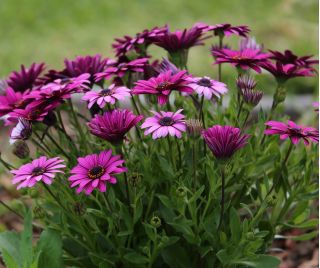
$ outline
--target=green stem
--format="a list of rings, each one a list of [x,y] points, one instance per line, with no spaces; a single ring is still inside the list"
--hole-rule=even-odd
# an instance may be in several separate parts
[[[51,141],[61,152],[68,160],[71,160],[70,155],[66,152],[65,151],[56,141],[48,132],[47,136]]]
[[[250,114],[250,110],[249,112],[248,110],[244,121],[241,128],[243,128],[241,129],[245,128],[246,124]]]
[[[2,163],[4,167],[10,171],[11,170],[15,168],[10,164],[6,162],[6,161],[2,159],[1,154],[0,157],[0,163]]]
[[[219,231],[222,225],[224,213],[225,194],[225,172],[224,167],[221,167],[221,194],[220,207],[221,205],[220,217],[219,221],[218,230]]]
[[[222,81],[222,64],[219,64],[218,67],[218,81]],[[219,35],[219,49],[222,49],[223,47],[223,35]]]
[[[1,204],[10,211],[14,213],[16,215],[21,218],[23,218],[23,216],[8,205],[2,201],[0,199],[0,204]]]
[[[66,214],[68,214],[71,212],[66,209],[66,208],[60,201],[53,193],[49,187],[44,183],[42,183],[42,184],[47,191],[60,206],[60,207],[68,213]]]

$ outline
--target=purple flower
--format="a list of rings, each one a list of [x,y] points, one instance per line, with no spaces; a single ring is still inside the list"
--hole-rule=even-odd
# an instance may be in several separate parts
[[[141,121],[143,117],[142,115],[136,116],[131,111],[125,110],[115,110],[106,112],[102,115],[95,114],[95,116],[88,124],[89,129],[92,134],[96,136],[106,140],[112,143],[117,144],[123,141],[125,134],[134,126],[140,121]]]
[[[18,122],[16,126],[12,129],[10,136],[10,144],[12,144],[17,140],[26,140],[31,136],[32,132],[32,127],[31,123],[27,120],[23,118],[18,118]]]
[[[300,126],[291,121],[289,119],[287,124],[282,122],[274,121],[268,121],[265,125],[270,127],[271,128],[265,130],[265,135],[280,135],[280,139],[283,140],[290,138],[291,142],[294,144],[296,144],[302,139],[305,145],[309,145],[311,141],[312,142],[317,143],[319,142],[319,131],[316,129],[312,127],[308,127]]]
[[[27,95],[27,92],[22,93],[20,92],[16,92],[10,87],[8,87],[5,92],[5,95],[1,96],[0,97],[0,116],[3,116],[13,111],[14,109],[19,108],[24,108],[27,103],[27,102],[24,97]]]
[[[246,49],[241,51],[237,51],[229,49],[216,49],[211,51],[216,60],[215,64],[230,63],[234,66],[240,68],[244,70],[248,70],[250,68],[254,70],[259,73],[261,72],[261,64],[265,62],[269,58],[269,54],[265,53],[263,53],[258,49]]]
[[[319,112],[319,102],[313,102],[312,105],[315,109],[314,111]]]
[[[21,69],[18,73],[18,71],[13,71],[9,76],[7,80],[8,85],[15,91],[23,92],[27,90],[31,90],[39,81],[39,76],[44,69],[45,67],[44,63],[39,64],[33,63],[29,68],[25,68],[25,66],[21,64]]]
[[[230,24],[225,23],[225,24],[207,25],[202,23],[198,25],[198,27],[202,26],[203,29],[207,31],[213,31],[215,36],[227,36],[236,35],[244,37],[247,37],[247,35],[250,31],[249,27],[244,25],[237,26],[233,26]]]
[[[237,78],[236,82],[237,86],[240,91],[244,89],[249,89],[253,90],[256,86],[257,83],[256,82],[251,76],[247,75],[241,75]]]
[[[315,65],[319,63],[319,61],[315,59],[311,58],[313,57],[309,55],[308,56],[304,56],[300,57],[294,54],[293,53],[293,52],[289,50],[285,50],[284,53],[282,53],[278,51],[269,50],[271,54],[272,54],[270,58],[275,60],[278,61],[284,65],[288,64],[292,64],[294,65],[312,69],[312,65]]]
[[[253,37],[245,37],[247,38],[242,38],[239,43],[240,52],[241,51],[248,49],[254,50],[258,50],[262,51],[263,50],[263,46],[257,43],[255,38]]]
[[[204,95],[206,99],[210,100],[213,96],[219,99],[220,97],[228,92],[227,86],[224,83],[213,80],[209,77],[205,76],[203,77],[198,77],[190,78],[189,81],[192,82],[188,85],[191,87],[201,96]]]
[[[130,97],[130,89],[127,88],[123,86],[117,87],[114,83],[107,88],[100,90],[99,92],[95,91],[90,91],[85,94],[82,98],[82,100],[87,101],[88,101],[88,106],[89,110],[95,103],[101,108],[102,108],[108,103],[113,104],[111,105],[115,104],[116,100],[124,100],[126,96],[127,97]]]
[[[243,136],[240,129],[230,126],[224,126],[216,125],[204,131],[203,130],[202,134],[208,146],[216,158],[221,159],[227,159],[231,157],[235,152],[246,145],[250,135],[244,134]]]
[[[41,181],[46,184],[50,185],[52,183],[56,173],[65,173],[59,169],[67,167],[63,163],[64,161],[58,157],[52,158],[48,160],[46,156],[42,156],[39,158],[34,160],[30,163],[26,164],[22,166],[17,170],[13,170],[9,171],[14,175],[13,184],[18,184],[17,189],[28,187],[33,187],[37,182]]]
[[[244,102],[248,104],[253,107],[255,107],[261,100],[263,96],[263,92],[262,91],[245,88],[241,90],[241,92]]]
[[[114,66],[107,67],[104,71],[95,75],[95,80],[96,82],[101,80],[105,78],[106,79],[108,79],[114,76],[121,77],[123,77],[126,73],[131,72],[144,72],[145,67],[148,62],[148,58],[141,58],[126,62],[119,62],[114,65]]]
[[[113,184],[117,183],[117,179],[114,176],[115,174],[119,174],[127,171],[127,169],[121,165],[126,161],[120,159],[120,155],[112,155],[112,150],[107,151],[103,151],[98,154],[93,154],[78,158],[78,165],[73,168],[70,173],[72,174],[68,179],[71,183],[71,188],[78,187],[76,191],[77,195],[78,194],[83,191],[88,195],[96,188],[101,192],[105,192],[107,188],[107,183]]]
[[[162,111],[158,112],[152,111],[154,115],[153,117],[148,117],[145,121],[141,126],[142,129],[149,128],[143,133],[146,135],[153,133],[152,136],[153,139],[156,139],[170,135],[171,136],[175,136],[178,138],[182,138],[182,132],[186,132],[186,126],[184,118],[184,115],[181,114],[182,108],[174,113],[172,112],[168,112]]]
[[[157,77],[153,77],[148,80],[140,80],[135,83],[136,84],[132,91],[132,94],[152,94],[157,95],[159,104],[164,105],[168,100],[170,94],[174,89],[181,92],[192,93],[192,88],[189,86],[190,82],[188,81],[189,75],[186,74],[186,71],[181,71],[175,74],[170,71],[164,73],[160,73]]]
[[[173,53],[178,52],[182,50],[187,50],[192,47],[194,46],[203,45],[203,41],[208,38],[203,36],[204,31],[199,27],[195,26],[194,26],[193,27],[189,29],[179,30],[172,32],[168,31],[166,32],[162,35],[152,38],[154,44],[165,49],[166,50],[170,53]]]

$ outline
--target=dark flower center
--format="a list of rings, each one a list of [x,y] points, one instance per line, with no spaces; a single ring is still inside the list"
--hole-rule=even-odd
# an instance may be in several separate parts
[[[170,117],[162,117],[164,118],[160,119],[159,124],[162,126],[170,126],[174,124],[174,120]]]
[[[170,88],[173,84],[169,82],[165,81],[166,82],[163,82],[159,84],[158,83],[157,89],[161,91],[169,89],[169,86]]]
[[[108,96],[112,95],[113,91],[109,89],[103,89],[100,93],[101,96]]]
[[[35,167],[32,171],[32,175],[35,176],[37,176],[43,174],[45,171],[46,170],[42,167]]]
[[[212,86],[211,85],[211,81],[210,80],[206,78],[203,78],[199,80],[197,84],[201,86],[208,87]]]
[[[288,127],[288,129],[290,133],[290,135],[301,137],[304,137],[305,136],[303,132],[302,134],[302,130],[300,128],[296,128]]]
[[[94,179],[99,178],[104,174],[105,170],[102,166],[96,166],[92,168],[88,171],[88,175],[90,179]]]

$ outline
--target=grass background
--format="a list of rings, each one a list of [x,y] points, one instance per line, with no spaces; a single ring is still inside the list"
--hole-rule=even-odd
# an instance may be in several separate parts
[[[248,24],[252,31],[251,35],[256,37],[257,41],[264,44],[265,48],[280,50],[291,49],[299,55],[311,54],[318,55],[318,0],[312,0],[168,0],[33,0],[0,0],[0,77],[5,77],[13,70],[18,69],[21,63],[28,65],[34,62],[45,62],[51,67],[57,68],[61,67],[64,58],[72,58],[78,55],[83,55],[100,53],[105,56],[112,57],[111,43],[115,37],[120,37],[126,34],[132,35],[144,29],[159,25],[169,24],[172,29],[189,27],[197,21],[201,21],[210,24],[229,22],[233,24]],[[204,47],[193,48],[190,55],[190,69],[193,74],[210,75],[214,78],[217,70],[211,67],[212,59],[208,52],[211,44],[218,40],[210,39]],[[317,79],[299,79],[290,82],[291,92],[314,92],[317,87]],[[262,82],[261,86],[263,90],[273,89],[273,80],[268,76],[260,76]],[[225,77],[233,83],[235,74],[231,68],[226,66],[223,70],[228,73]],[[165,55],[159,48],[152,48],[153,52],[158,56]],[[229,38],[228,43],[234,46],[238,43],[238,38]]]

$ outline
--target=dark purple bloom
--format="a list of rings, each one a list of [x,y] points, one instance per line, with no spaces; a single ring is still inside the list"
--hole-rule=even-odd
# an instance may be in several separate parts
[[[135,116],[131,111],[125,110],[115,110],[108,112],[106,112],[102,115],[96,114],[94,118],[88,123],[89,131],[94,135],[115,144],[122,142],[126,133],[140,121],[142,120],[143,116],[141,115]]]
[[[203,23],[198,23],[200,24],[195,24],[199,27],[202,27],[204,30],[209,31],[213,31],[215,36],[230,36],[234,34],[235,35],[246,37],[247,37],[247,35],[250,31],[249,27],[244,25],[237,26],[233,26],[230,24],[224,23],[226,24],[207,25]]]
[[[249,89],[245,88],[246,89],[242,89],[241,92],[244,102],[254,107],[255,106],[259,103],[263,96],[263,92],[258,90]]]
[[[204,131],[203,130],[202,134],[208,146],[216,158],[221,159],[227,159],[231,157],[235,152],[247,144],[247,140],[248,140],[250,136],[246,134],[241,135],[241,129],[230,126],[224,126],[216,125]]]
[[[258,50],[262,51],[263,49],[263,45],[258,44],[255,39],[254,37],[245,37],[247,38],[242,38],[239,43],[239,47],[241,51],[248,49],[254,50]]]
[[[315,65],[319,63],[319,61],[315,59],[313,59],[311,55],[304,56],[300,57],[294,54],[293,53],[293,52],[289,50],[285,50],[284,53],[282,53],[278,51],[269,50],[271,54],[272,54],[270,58],[275,60],[278,61],[284,65],[289,64],[290,64],[303,67],[312,69],[312,65]]]
[[[21,64],[21,70],[19,71],[13,71],[9,76],[7,80],[8,85],[16,91],[22,92],[33,89],[34,85],[35,87],[39,81],[39,76],[44,69],[45,67],[44,63],[39,64],[33,63],[29,68],[25,68],[25,66]]]
[[[215,64],[229,63],[236,67],[238,67],[244,70],[248,70],[250,68],[254,70],[259,73],[261,72],[261,68],[260,68],[262,63],[266,62],[270,55],[266,53],[262,53],[258,48],[258,50],[250,49],[246,49],[241,51],[237,51],[229,49],[219,49],[215,50],[212,50],[212,53],[216,60]]]
[[[32,132],[32,127],[31,122],[23,118],[18,118],[18,122],[16,126],[12,129],[10,136],[10,144],[12,144],[17,140],[26,140],[31,136]]]
[[[132,89],[132,94],[152,94],[157,95],[159,104],[164,105],[168,100],[169,96],[174,89],[181,92],[192,93],[193,89],[189,86],[190,82],[188,79],[190,76],[186,74],[186,71],[181,71],[173,75],[171,71],[168,71],[164,73],[160,73],[157,77],[153,77],[148,80],[140,80],[136,82],[136,86]]]
[[[253,90],[256,86],[257,83],[256,82],[251,76],[247,75],[241,75],[237,78],[236,82],[238,89],[241,90],[245,89],[249,89]]]
[[[11,87],[8,87],[5,91],[5,95],[1,96],[0,97],[0,116],[3,116],[13,111],[14,109],[19,108],[24,108],[27,103],[27,102],[24,97],[27,95],[27,92],[23,93],[19,92],[15,92]]]

